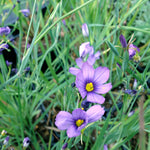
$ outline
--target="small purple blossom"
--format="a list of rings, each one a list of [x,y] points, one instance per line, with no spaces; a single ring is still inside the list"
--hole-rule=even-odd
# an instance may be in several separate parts
[[[88,27],[86,23],[85,23],[83,24],[82,25],[82,33],[84,37],[88,37],[89,36],[89,32]]]
[[[9,140],[9,136],[7,136],[4,141],[3,143],[5,146],[8,145]]]
[[[108,150],[108,148],[106,144],[104,146],[104,150]]]
[[[24,16],[27,17],[30,15],[30,10],[28,9],[22,9],[21,11]]]
[[[30,44],[28,42],[27,45],[27,49],[30,48]]]
[[[136,79],[134,79],[133,87],[135,90],[138,84]]]
[[[125,37],[121,34],[119,38],[121,43],[122,47],[125,48],[127,47],[127,43]]]
[[[135,113],[134,109],[133,111],[129,112],[128,117],[130,117]]]
[[[90,45],[90,42],[84,42],[86,43],[82,43],[79,48],[79,53],[80,57],[85,57],[87,54],[92,55],[94,53],[94,49],[93,46]]]
[[[7,60],[6,59],[6,64],[8,67],[13,64],[11,63],[13,62],[10,62]]]
[[[30,71],[30,67],[26,67],[25,70],[25,71],[29,72],[27,71]]]
[[[104,94],[108,92],[112,87],[111,83],[104,84],[109,78],[109,69],[106,67],[99,67],[95,69],[94,69],[92,65],[89,65],[86,61],[82,66],[81,70],[79,72],[76,76],[76,80],[75,82],[78,89],[83,99],[87,96],[87,101],[94,103],[104,104],[105,98],[98,94]]]
[[[0,27],[0,36],[7,35],[9,34],[11,30],[10,29],[8,26],[6,27]]]
[[[15,4],[14,3],[12,10],[13,9],[17,6]]]
[[[12,68],[12,70],[11,71],[15,73],[17,73],[18,69],[16,68]]]
[[[8,44],[4,43],[0,45],[0,54],[2,54],[2,52],[4,49],[8,49],[9,45],[8,47]]]
[[[65,26],[66,24],[66,22],[64,18],[62,21],[62,22]]]
[[[136,46],[132,44],[130,44],[129,47],[128,51],[129,53],[129,58],[132,59],[133,57],[134,56],[135,56],[137,52],[140,52],[140,49]]]
[[[121,65],[118,63],[116,63],[119,68],[121,69]]]
[[[95,105],[91,107],[86,111],[85,111],[79,108],[74,110],[71,115],[69,112],[64,111],[60,111],[57,115],[55,121],[55,125],[56,125],[58,129],[63,130],[67,130],[67,135],[69,138],[79,136],[81,134],[81,130],[86,127],[87,124],[93,122],[97,121],[98,120],[103,116],[104,112],[104,108],[103,108],[99,105]]]
[[[125,89],[127,90],[124,90],[124,93],[131,95],[131,96],[136,94],[137,92],[137,91],[133,89],[134,90],[129,89]]]
[[[65,143],[62,147],[62,150],[65,150],[67,148],[68,144],[69,143]]]
[[[26,148],[29,146],[30,142],[30,138],[29,137],[25,137],[23,141],[23,147]]]

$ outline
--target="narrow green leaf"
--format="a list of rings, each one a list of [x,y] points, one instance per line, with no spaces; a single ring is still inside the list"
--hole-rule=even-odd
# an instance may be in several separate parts
[[[125,72],[128,66],[129,58],[129,56],[128,51],[125,51],[123,55],[123,62],[122,67],[122,71]]]
[[[115,55],[119,56],[119,53],[112,43],[111,44],[108,40],[107,43],[110,48],[114,53]]]

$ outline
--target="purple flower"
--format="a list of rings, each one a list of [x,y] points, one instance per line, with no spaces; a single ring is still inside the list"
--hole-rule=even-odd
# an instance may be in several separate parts
[[[90,42],[84,42],[86,43],[82,43],[79,48],[79,53],[80,57],[85,57],[87,54],[92,55],[94,53],[94,49],[93,46],[90,46]]]
[[[133,111],[129,112],[128,117],[130,117],[135,113],[134,109]]]
[[[0,27],[0,36],[4,35],[8,35],[10,32],[11,31],[9,27],[8,26],[6,27]]]
[[[136,94],[137,92],[137,91],[133,89],[134,90],[129,89],[125,89],[127,90],[124,90],[124,93],[131,95],[131,96]]]
[[[27,45],[27,49],[30,48],[30,44],[28,42]]]
[[[26,67],[25,70],[25,71],[29,72],[27,71],[30,71],[30,67]]]
[[[27,17],[30,15],[30,10],[28,9],[22,9],[21,11],[24,16]]]
[[[116,63],[119,68],[121,69],[121,65],[118,63]]]
[[[30,138],[29,137],[25,137],[23,141],[23,147],[26,148],[29,146],[30,142]]]
[[[0,45],[0,54],[2,54],[2,52],[4,49],[8,49],[9,45],[8,47],[8,44],[4,43]]]
[[[86,23],[85,23],[83,24],[82,25],[82,33],[84,37],[88,37],[89,36],[89,32],[88,27]]]
[[[125,37],[121,34],[119,38],[121,43],[122,47],[125,48],[127,47],[127,43]]]
[[[11,71],[15,73],[17,73],[18,69],[16,68],[12,68],[12,70]]]
[[[62,21],[62,22],[65,26],[66,24],[66,22],[64,18]]]
[[[132,44],[130,44],[129,47],[128,51],[129,53],[129,58],[132,59],[133,57],[134,56],[135,56],[137,52],[140,52],[140,49],[136,46]]]
[[[80,69],[79,73],[76,76],[76,80],[75,82],[78,89],[83,99],[87,96],[87,101],[94,103],[104,104],[105,98],[98,94],[104,94],[108,92],[112,87],[111,83],[104,84],[109,78],[109,69],[106,67],[99,67],[95,69],[90,65],[86,62],[82,65],[81,71]]]
[[[12,65],[12,62],[9,62],[7,59],[6,62],[7,67],[8,66]]]
[[[94,105],[96,106],[89,107],[91,108],[86,111],[85,111],[79,108],[74,110],[71,115],[69,112],[64,111],[60,111],[56,117],[55,124],[58,128],[58,129],[63,130],[67,130],[67,135],[69,138],[79,136],[81,134],[81,130],[86,127],[87,124],[93,122],[97,121],[98,120],[102,117],[104,113],[104,109],[99,105]]]
[[[108,150],[108,148],[106,144],[104,146],[104,150]]]
[[[67,148],[68,144],[69,143],[65,143],[62,147],[62,150],[65,150]]]
[[[138,84],[136,79],[134,79],[133,88],[135,89],[136,88]]]
[[[10,136],[7,136],[4,141],[3,143],[5,146],[8,145],[9,137]]]
[[[88,57],[87,62],[88,64],[93,65],[98,58],[99,60],[100,52],[99,51],[94,54],[92,54]],[[69,72],[74,75],[77,75],[80,71],[80,69],[74,67],[70,67],[72,68],[69,68]],[[83,58],[77,58],[76,61],[78,67],[81,68],[84,63],[85,62],[81,59]]]

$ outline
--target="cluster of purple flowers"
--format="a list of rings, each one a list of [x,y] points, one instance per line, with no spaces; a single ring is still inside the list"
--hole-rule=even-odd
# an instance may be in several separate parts
[[[7,26],[5,27],[0,27],[0,36],[6,36],[10,33],[11,29]],[[8,49],[8,47],[9,47],[7,43],[0,43],[0,53],[1,55],[3,50]]]
[[[105,98],[101,95],[99,94],[104,94],[111,90],[112,86],[111,83],[104,83],[107,82],[109,78],[109,73],[110,73],[108,68],[100,66],[95,69],[94,66],[95,61],[100,58],[100,53],[99,51],[95,53],[94,52],[94,47],[90,45],[90,42],[86,42],[82,44],[81,45],[79,49],[79,55],[80,57],[76,59],[76,61],[78,68],[72,67],[69,70],[70,73],[76,76],[75,85],[79,92],[82,98],[82,102],[81,104],[82,108],[78,108],[74,110],[73,110],[72,114],[68,112],[64,111],[60,111],[57,115],[56,117],[55,124],[60,130],[67,130],[67,135],[69,138],[79,136],[84,128],[86,128],[87,124],[90,123],[94,122],[100,119],[101,119],[104,114],[104,108],[100,105],[98,104],[103,104],[105,100]],[[87,24],[83,24],[82,26],[82,30],[83,36],[88,37],[89,33]],[[89,107],[89,103],[99,103],[96,105],[94,105],[90,107],[87,111],[85,110]]]
[[[23,148],[24,150],[29,146],[30,142],[30,138],[29,137],[25,137],[23,141]],[[8,136],[7,135],[3,142],[3,147],[6,147],[8,145],[10,137]],[[7,133],[7,131],[6,130],[2,130],[1,135],[0,133],[0,138],[6,135]],[[3,149],[3,148],[2,147],[2,149]]]
[[[138,62],[140,60],[140,56],[138,54],[140,51],[140,49],[136,46],[129,42],[128,45],[125,38],[122,34],[121,34],[119,38],[122,46],[123,48],[127,48],[128,49],[129,57],[130,61],[132,59],[136,62]]]

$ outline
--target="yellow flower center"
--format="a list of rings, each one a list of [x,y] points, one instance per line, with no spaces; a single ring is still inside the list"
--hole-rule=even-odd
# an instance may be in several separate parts
[[[84,122],[84,120],[77,119],[79,120],[76,121],[76,124],[79,128]]]
[[[87,83],[86,85],[86,89],[89,93],[90,92],[94,90],[93,83],[91,82],[89,83]]]

